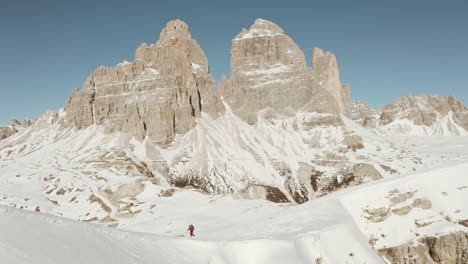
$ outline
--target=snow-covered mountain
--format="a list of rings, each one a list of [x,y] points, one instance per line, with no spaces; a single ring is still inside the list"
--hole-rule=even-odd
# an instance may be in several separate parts
[[[79,243],[68,235],[74,230],[88,234],[99,234],[96,239],[85,240],[92,244],[108,239],[109,247],[95,249],[106,252],[99,261],[113,260],[112,247],[126,252],[120,257],[129,261],[147,263],[159,256],[160,263],[380,263],[378,252],[394,263],[426,263],[405,261],[416,254],[422,262],[429,252],[442,255],[427,240],[435,235],[437,243],[448,244],[447,238],[466,243],[464,222],[468,212],[459,199],[468,198],[464,185],[468,185],[468,179],[462,175],[468,155],[466,137],[468,110],[453,98],[424,97],[404,98],[377,111],[362,103],[350,102],[350,87],[341,83],[336,56],[317,48],[313,49],[312,68],[307,67],[303,52],[279,26],[267,20],[257,19],[250,29],[241,31],[231,42],[231,74],[216,87],[203,51],[190,34],[187,24],[179,20],[169,22],[154,45],[143,44],[136,50],[134,62],[124,62],[112,67],[100,67],[88,77],[82,88],[74,91],[62,109],[45,113],[30,125],[16,130],[0,141],[0,204],[50,215],[100,224],[107,227],[154,234],[158,236],[128,233],[66,220],[2,208],[7,223],[22,231],[28,224],[45,230],[41,235],[53,237],[65,243]],[[200,243],[178,237],[188,223],[195,223],[204,234]],[[41,251],[32,251],[22,260],[15,254],[12,263],[27,263],[29,259],[40,258]],[[446,256],[447,261],[465,258],[457,251]],[[264,251],[240,256],[248,246]],[[48,224],[60,228],[61,234],[49,234]],[[433,135],[430,145],[423,139],[409,135]],[[455,194],[446,199],[437,194],[446,189]],[[337,255],[334,245],[340,241],[344,244]],[[459,208],[448,212],[442,210],[450,204]],[[450,173],[450,181],[443,183],[445,171]],[[170,257],[178,249],[187,255]],[[436,185],[422,184],[428,176]],[[10,250],[17,253],[18,247],[11,241]],[[144,243],[154,246],[155,252],[149,252]],[[129,243],[120,241],[120,237],[131,237]],[[454,166],[426,173],[435,167],[449,167]],[[460,137],[434,137],[441,135],[460,135]],[[63,256],[58,255],[55,261],[63,263]],[[35,237],[27,237],[35,247]]]
[[[144,44],[137,49],[134,62],[122,63],[113,68],[99,67],[86,81],[82,89],[74,91],[63,109],[56,113],[48,113],[30,130],[2,143],[0,153],[2,158],[18,160],[29,155],[29,146],[35,145],[34,152],[54,151],[49,144],[45,150],[38,148],[45,134],[56,136],[48,142],[61,145],[63,140],[77,142],[84,131],[101,131],[103,137],[120,138],[116,148],[120,159],[126,165],[122,175],[133,170],[126,167],[136,166],[136,174],[144,174],[170,186],[191,187],[213,194],[237,193],[252,198],[262,198],[277,202],[294,202],[301,203],[336,190],[407,170],[399,160],[390,164],[383,159],[396,159],[398,152],[390,151],[377,156],[374,149],[388,149],[390,143],[379,140],[364,140],[347,117],[349,110],[349,87],[340,83],[337,61],[333,54],[314,49],[313,68],[308,68],[301,50],[278,26],[269,21],[257,19],[249,30],[243,30],[232,42],[232,78],[221,83],[221,97],[214,85],[205,56],[196,41],[192,39],[186,24],[180,20],[170,21],[162,31],[158,43],[149,46]],[[89,151],[104,156],[113,151],[106,147],[96,148],[99,144],[93,143]],[[81,156],[81,151],[75,151],[73,156]],[[90,166],[86,163],[76,168]]]
[[[425,96],[401,97],[396,102],[383,106],[380,110],[375,110],[362,102],[353,102],[351,118],[356,122],[368,128],[378,129],[380,133],[408,135],[426,135],[433,136],[468,135],[468,109],[460,102],[452,96],[447,97],[431,96]]]

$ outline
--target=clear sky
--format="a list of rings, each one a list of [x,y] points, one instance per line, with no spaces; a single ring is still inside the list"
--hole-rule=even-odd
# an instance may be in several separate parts
[[[468,0],[435,1],[408,0],[386,1],[382,0],[304,1],[256,1],[252,0],[220,1],[186,1],[182,0],[146,1],[100,1],[96,0],[64,1],[37,0],[31,1],[18,0],[13,1],[2,1],[0,8],[0,124],[6,124],[12,118],[35,118],[47,110],[62,108],[74,87],[81,87],[88,75],[101,65],[112,66],[124,60],[132,61],[135,49],[143,42],[156,43],[161,30],[169,20],[179,18],[188,23],[193,37],[199,42],[208,58],[215,79],[219,80],[223,73],[229,76],[229,59],[230,41],[244,28],[248,28],[258,17],[271,20],[279,25],[303,50],[310,65],[312,47],[319,47],[337,55],[342,81],[351,85],[353,99],[366,101],[374,108],[393,101],[400,96],[422,94],[453,95],[468,106]]]

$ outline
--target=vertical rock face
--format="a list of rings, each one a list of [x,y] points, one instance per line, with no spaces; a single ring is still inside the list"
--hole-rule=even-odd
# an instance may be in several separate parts
[[[214,118],[223,113],[224,109],[210,72],[207,59],[199,45],[191,36],[187,25],[178,19],[168,23],[161,33],[159,41],[152,45],[143,44],[135,51],[135,62],[123,62],[112,68],[101,67],[88,77],[83,86],[83,90],[75,90],[70,97],[65,107],[65,125],[81,129],[93,125],[104,125],[108,132],[124,132],[136,136],[139,140],[147,137],[164,146],[172,141],[175,135],[185,133],[196,125],[196,119],[205,113]]]
[[[220,87],[224,99],[230,106],[234,113],[251,124],[256,123],[259,112],[270,112],[280,115],[289,115],[295,113],[299,110],[332,114],[341,113],[340,107],[343,103],[336,100],[323,86],[322,80],[324,73],[307,68],[303,53],[290,37],[284,34],[283,30],[272,22],[258,18],[249,30],[242,30],[231,42],[231,80],[222,79]],[[343,92],[344,96],[349,96],[349,89],[345,88]]]
[[[350,112],[350,89],[349,85],[345,84],[341,84],[337,61],[335,55],[331,53],[324,51],[318,48],[314,48],[312,56],[312,65],[314,70],[319,73],[325,86],[327,90],[334,98],[338,104],[338,108],[340,113],[348,116]]]

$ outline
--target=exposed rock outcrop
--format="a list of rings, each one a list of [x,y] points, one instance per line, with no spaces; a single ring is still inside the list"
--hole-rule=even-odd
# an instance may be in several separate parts
[[[8,127],[0,127],[0,140],[2,140],[16,133],[16,130],[13,129],[7,126]]]
[[[0,128],[0,140],[6,139],[7,138],[15,134],[21,130],[30,126],[31,126],[32,122],[32,121],[28,119],[24,119],[23,124],[18,120],[14,118],[13,118],[7,126],[1,127]]]
[[[257,114],[288,116],[295,114],[299,110],[326,114],[319,117],[336,121],[335,116],[340,113],[347,114],[348,110],[349,86],[341,86],[335,57],[328,54],[316,54],[314,70],[307,67],[303,53],[290,37],[286,35],[280,27],[272,22],[258,18],[248,31],[244,29],[231,41],[231,80],[222,79],[220,85],[222,96],[232,109],[235,114],[251,124],[257,123]]]
[[[377,171],[373,165],[362,163],[352,164],[348,166],[343,167],[335,176],[326,178],[320,183],[320,190],[321,194],[326,194],[338,190],[352,186],[358,185],[369,181],[383,179],[382,175]]]
[[[329,93],[333,96],[337,103],[338,107],[340,113],[348,116],[350,113],[350,88],[348,84],[341,84],[337,61],[335,55],[331,53],[324,51],[318,48],[313,48],[312,61],[313,68],[316,72],[320,74],[325,87]]]
[[[22,127],[25,128],[26,128],[30,127],[33,123],[34,122],[29,119],[24,119],[23,124],[22,122]]]
[[[377,125],[378,121],[380,117],[380,113],[376,110],[371,107],[364,102],[357,101],[353,101],[351,104],[350,111],[350,119],[351,119],[362,126],[366,127],[375,128]]]
[[[184,134],[196,125],[196,120],[204,113],[216,118],[225,111],[212,78],[206,57],[198,44],[191,36],[187,25],[178,19],[170,22],[161,32],[159,41],[152,45],[143,44],[135,51],[135,62],[123,62],[112,68],[101,67],[88,77],[83,86],[83,90],[75,90],[70,97],[65,107],[65,125],[80,129],[93,125],[104,125],[108,132],[123,132],[128,133],[141,140],[147,137],[161,145],[169,144],[177,134]]]
[[[468,263],[468,234],[460,231],[461,232],[452,233],[436,237],[435,236],[420,238],[418,244],[414,245],[405,244],[395,247],[379,249],[379,253],[391,263],[406,264],[461,264]]]
[[[257,199],[262,199],[277,203],[285,203],[290,202],[288,198],[286,196],[279,188],[275,187],[260,185],[252,185],[242,192],[242,193],[245,197]]]

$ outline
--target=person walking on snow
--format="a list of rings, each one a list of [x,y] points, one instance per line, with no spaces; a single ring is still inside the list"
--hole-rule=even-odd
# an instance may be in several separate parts
[[[191,224],[190,224],[187,230],[190,231],[190,235],[191,237],[195,236],[194,233],[194,226]]]

